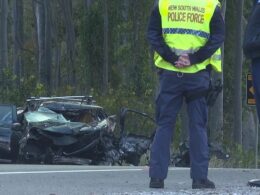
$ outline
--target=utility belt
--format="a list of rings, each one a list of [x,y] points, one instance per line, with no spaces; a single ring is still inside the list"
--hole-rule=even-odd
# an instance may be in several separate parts
[[[184,95],[186,99],[186,103],[188,103],[196,99],[198,99],[205,96],[207,103],[208,106],[213,106],[218,96],[221,92],[223,88],[223,85],[221,79],[215,80],[214,82],[211,78],[210,80],[209,87],[207,90],[199,91],[190,91],[185,93]],[[172,72],[170,73],[174,75],[176,74],[177,77],[181,77],[190,75],[193,74],[197,74],[195,73],[188,73],[176,72],[163,69],[159,68],[157,68],[157,73],[160,74],[161,74],[166,71]],[[197,73],[204,71],[210,72],[209,73],[210,76],[212,68],[209,64],[206,68],[206,69],[201,70],[198,72]]]
[[[203,69],[197,72],[193,73],[186,73],[174,71],[168,70],[162,68],[156,67],[157,74],[159,74],[159,75],[165,72],[168,72],[172,74],[172,75],[176,75],[178,77],[182,77],[188,75],[186,76],[196,74],[198,73],[207,71],[210,75],[212,68],[212,67],[213,66],[209,65],[205,68],[207,69]]]

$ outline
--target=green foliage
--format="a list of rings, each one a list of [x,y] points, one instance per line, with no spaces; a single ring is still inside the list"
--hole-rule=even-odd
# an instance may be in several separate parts
[[[116,90],[110,88],[108,94],[104,96],[102,93],[92,90],[91,94],[92,94],[98,105],[100,105],[105,108],[105,109],[109,115],[117,115],[118,123],[117,127],[119,128],[119,119],[121,108],[127,108],[146,113],[152,118],[154,118],[153,90],[147,88],[143,96],[137,96],[134,90],[129,88],[125,86],[121,86]],[[127,116],[125,127],[129,133],[130,132],[150,136],[155,129],[155,123],[151,120],[147,118],[135,114],[129,113]]]
[[[111,88],[109,90],[108,94],[104,96],[103,94],[103,96],[99,93],[92,90],[94,99],[96,99],[98,103],[99,104],[105,107],[109,113],[113,114],[114,113],[118,113],[119,109],[123,107],[127,107],[129,108],[138,110],[142,112],[153,113],[154,113],[153,98],[154,98],[153,91],[154,90],[148,89],[144,90],[144,95],[141,97],[136,95],[135,91],[132,89],[125,86],[120,86],[119,88],[115,90]]]
[[[226,160],[220,159],[219,159],[215,156],[213,156],[210,160],[209,166],[211,167],[218,168],[255,168],[255,155],[254,151],[251,150],[247,151],[243,150],[242,146],[241,145],[237,145],[233,147],[230,150],[229,155],[230,153],[230,158]]]
[[[4,73],[4,76],[6,84],[0,88],[1,92],[0,91],[1,101],[3,103],[12,103],[17,105],[22,105],[25,101],[26,98],[33,96],[42,96],[46,93],[45,92],[44,86],[40,83],[39,83],[37,78],[35,75],[31,75],[27,78],[23,78],[19,80],[17,78],[10,70],[11,69],[6,69]]]
[[[245,151],[242,147],[241,145],[236,145],[230,149],[230,158],[227,160],[221,160],[222,164],[221,163],[222,167],[229,168],[255,168],[255,155],[254,151],[250,150],[251,151]],[[220,160],[212,159],[216,162],[211,162],[212,166],[214,164],[215,166],[213,167],[220,167]]]
[[[84,14],[85,18],[83,18],[81,25],[80,33],[84,42],[80,42],[79,44],[82,45],[82,55],[80,56],[85,56],[83,63],[86,66],[83,70],[79,68],[79,73],[86,82],[85,84],[90,88],[101,89],[102,77],[103,52],[103,17],[102,6],[100,6],[100,1],[94,1],[92,6]]]

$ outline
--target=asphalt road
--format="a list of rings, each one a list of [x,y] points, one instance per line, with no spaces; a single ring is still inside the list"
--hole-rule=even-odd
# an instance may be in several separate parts
[[[206,194],[213,195],[221,194],[226,195],[260,195],[260,188],[247,187],[248,180],[255,178],[260,178],[260,169],[209,169],[209,178],[215,182],[216,186],[216,190],[191,190],[191,181],[189,177],[189,169],[185,168],[170,168],[167,180],[165,182],[165,189],[161,190],[148,189],[149,180],[147,167],[135,167],[93,166],[79,166],[39,165],[6,165],[4,164],[0,166],[0,195],[86,195],[97,195],[101,194],[110,195],[157,195],[161,194],[170,195],[186,195],[191,194],[202,195]]]

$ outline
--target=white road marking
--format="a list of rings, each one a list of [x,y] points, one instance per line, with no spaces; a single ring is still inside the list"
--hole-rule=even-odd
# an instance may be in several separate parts
[[[82,170],[62,170],[44,171],[6,171],[0,172],[0,175],[7,175],[24,174],[44,174],[61,173],[80,173],[97,172],[125,172],[142,171],[147,171],[150,169],[147,167],[143,168],[139,168],[123,169],[100,169]],[[169,168],[169,171],[176,170],[184,170],[188,168]]]
[[[101,170],[98,169],[94,170],[62,170],[46,171],[20,171],[14,172],[16,171],[6,172],[0,172],[0,175],[23,174],[41,174],[58,173],[77,173],[94,172],[123,172],[130,171],[128,172],[135,171],[141,171],[145,169],[99,169]]]

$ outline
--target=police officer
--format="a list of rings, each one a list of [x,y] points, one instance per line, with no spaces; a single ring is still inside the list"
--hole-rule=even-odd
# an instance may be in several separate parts
[[[151,149],[150,168],[149,167],[150,185],[151,188],[164,188],[164,180],[167,176],[170,159],[170,145],[172,138],[177,115],[182,105],[184,99],[187,103],[187,108],[189,119],[189,143],[190,147],[191,170],[190,174],[192,181],[192,188],[215,188],[214,183],[208,179],[208,172],[209,152],[206,128],[208,111],[205,98],[204,93],[208,89],[210,80],[209,70],[212,68],[221,73],[221,53],[220,48],[224,40],[225,27],[218,0],[201,0],[197,1],[191,0],[157,0],[151,14],[147,34],[148,40],[152,48],[155,52],[154,61],[158,71],[160,85],[158,94],[156,98],[156,119],[157,127],[156,132]]]
[[[252,0],[253,2],[253,8],[251,12],[250,18],[249,18],[244,38],[244,53],[247,58],[251,59],[252,63],[252,68],[253,84],[255,92],[254,94],[256,101],[256,105],[258,116],[258,121],[260,121],[260,76],[259,78],[260,72],[260,0]],[[260,179],[253,179],[255,180],[251,180],[247,183],[251,186],[255,186],[260,187]]]

